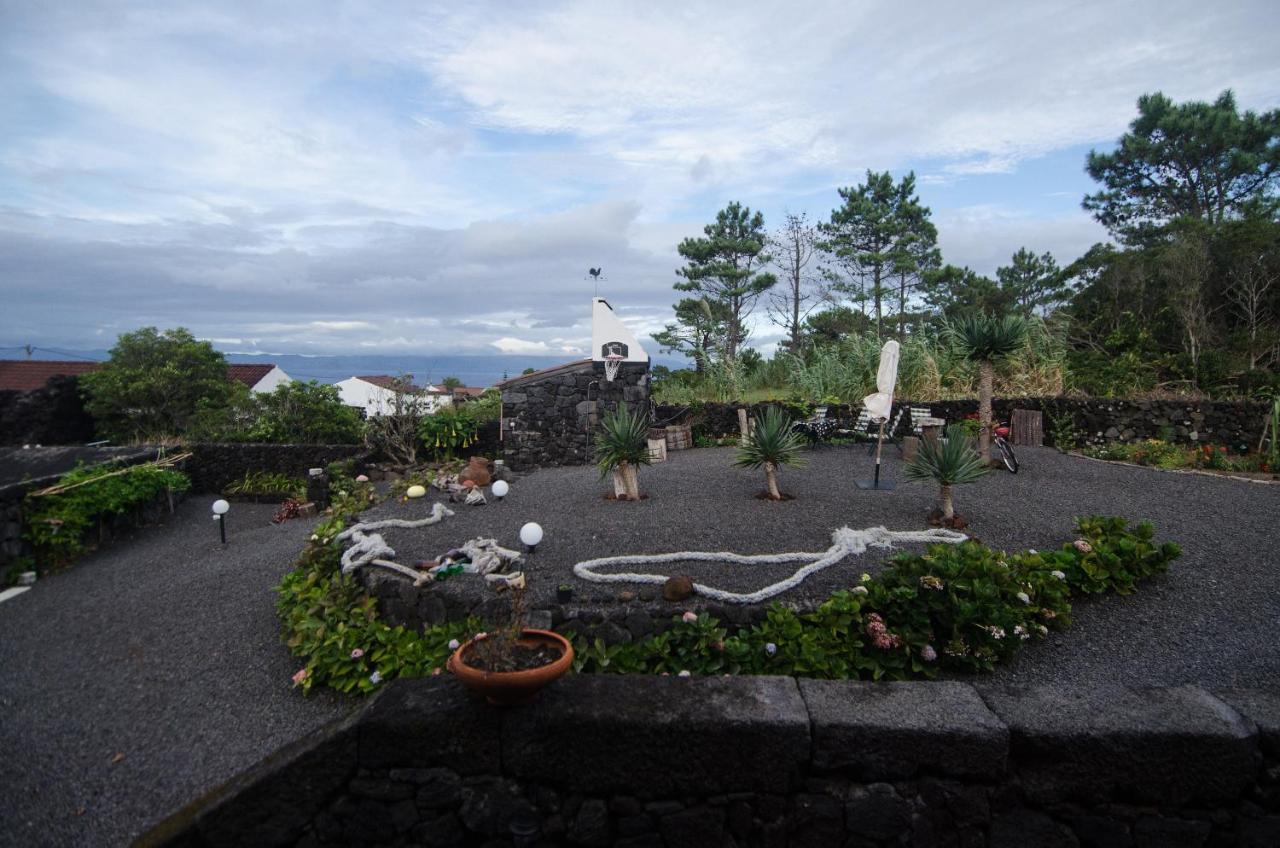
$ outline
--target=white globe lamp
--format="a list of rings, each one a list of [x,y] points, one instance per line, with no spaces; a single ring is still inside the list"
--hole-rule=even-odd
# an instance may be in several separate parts
[[[521,540],[526,546],[529,552],[533,553],[536,546],[540,543],[543,538],[543,528],[538,524],[534,522],[529,522],[522,526],[519,536]]]
[[[509,485],[506,481],[500,480],[492,482],[491,489],[494,496],[501,501],[509,492]]]
[[[230,507],[229,503],[224,499],[218,499],[212,504],[213,518],[218,523],[221,543],[226,545],[225,526],[225,516],[228,512]]]

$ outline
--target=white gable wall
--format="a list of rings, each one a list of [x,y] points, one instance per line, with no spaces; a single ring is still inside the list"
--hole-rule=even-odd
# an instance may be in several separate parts
[[[251,387],[251,391],[255,393],[271,393],[280,385],[293,381],[280,367],[274,366],[264,377]]]
[[[358,378],[352,377],[335,384],[345,405],[364,409],[368,417],[393,413],[395,409],[395,392]],[[423,411],[429,414],[451,404],[451,397],[437,394],[425,394],[420,399]]]
[[[620,342],[627,346],[627,355],[624,361],[645,363],[649,362],[649,356],[635,336],[616,315],[608,303],[602,298],[593,298],[592,335],[592,358],[597,361],[604,360],[603,347],[610,342]]]

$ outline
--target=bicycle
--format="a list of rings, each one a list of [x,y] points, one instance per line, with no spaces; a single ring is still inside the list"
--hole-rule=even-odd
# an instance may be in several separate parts
[[[991,454],[993,458],[997,460],[1012,474],[1017,474],[1020,466],[1012,447],[1007,438],[1011,431],[1010,427],[1003,423],[996,423],[992,428]],[[974,414],[966,417],[976,420],[978,416]],[[979,428],[980,437],[983,428]]]

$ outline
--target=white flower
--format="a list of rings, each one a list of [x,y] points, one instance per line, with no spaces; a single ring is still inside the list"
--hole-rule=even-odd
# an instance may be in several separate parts
[[[871,575],[868,573],[864,573],[860,575],[860,580],[865,583],[871,581]]]
[[[375,685],[379,684],[383,679],[382,675],[376,669],[369,677],[370,682]]]
[[[1022,603],[1026,604],[1030,604],[1030,598],[1027,593],[1023,592],[1019,592],[1016,596]]]
[[[451,650],[457,650],[460,646],[459,640],[455,639],[451,639],[448,643],[448,648]]]
[[[316,534],[312,534],[310,538],[311,541],[318,541],[320,537]]]
[[[1066,581],[1066,577],[1065,573],[1059,570],[1055,570],[1051,572],[1052,576],[1062,581]]]
[[[698,619],[698,615],[692,611],[688,611],[683,614],[682,619],[685,623],[695,623]]]
[[[1031,555],[1037,555],[1038,551],[1035,549],[1029,549],[1028,552]]]
[[[775,643],[769,642],[764,646],[764,650],[767,656],[771,657],[775,655],[777,651],[777,647]]]
[[[856,594],[861,595],[867,595],[868,591],[867,587],[863,585],[859,585],[854,587],[851,591]]]
[[[691,672],[688,670],[682,670],[678,672],[678,677],[686,678],[691,676]]]
[[[1020,625],[1014,627],[1014,634],[1018,636],[1023,640],[1026,640],[1030,638],[1030,635],[1024,627]]]

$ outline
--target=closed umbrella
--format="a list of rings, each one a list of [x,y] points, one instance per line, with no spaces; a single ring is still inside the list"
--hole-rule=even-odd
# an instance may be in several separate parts
[[[890,418],[896,384],[900,347],[897,341],[890,340],[885,343],[881,350],[877,380],[877,392],[865,397],[863,402],[871,420],[879,423],[879,432],[876,451],[875,475],[873,481],[858,481],[859,488],[868,489],[890,490],[894,487],[892,483],[881,484],[880,477],[882,448],[886,423]]]

